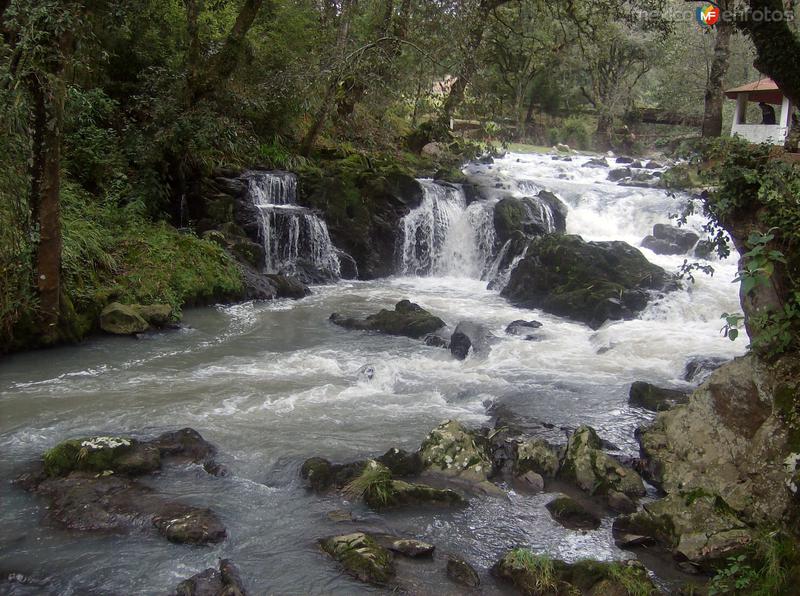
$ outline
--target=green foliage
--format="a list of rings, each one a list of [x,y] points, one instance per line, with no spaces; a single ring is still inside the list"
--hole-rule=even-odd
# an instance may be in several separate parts
[[[793,593],[800,575],[800,552],[794,539],[779,531],[773,531],[761,535],[752,548],[746,553],[728,558],[726,566],[720,569],[711,581],[708,592],[709,596],[733,595],[768,596]]]
[[[585,119],[577,116],[570,116],[563,122],[561,130],[561,140],[570,147],[579,149],[586,150],[591,148],[591,135],[589,126]]]
[[[619,584],[625,591],[628,596],[653,596],[658,593],[649,578],[646,572],[643,568],[625,564],[618,562],[613,562],[608,565],[608,577],[613,581]]]
[[[549,556],[535,554],[531,550],[523,548],[515,548],[505,556],[505,562],[513,568],[526,573],[526,588],[531,589],[533,593],[548,594],[558,592],[559,582],[553,561]]]
[[[389,502],[391,495],[391,486],[392,480],[391,471],[386,467],[374,460],[369,460],[360,475],[348,483],[342,490],[343,494],[349,498],[354,499],[359,499],[369,495],[370,501],[383,506]]]

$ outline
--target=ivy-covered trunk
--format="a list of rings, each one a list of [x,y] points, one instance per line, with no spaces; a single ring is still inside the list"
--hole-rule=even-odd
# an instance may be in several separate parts
[[[713,59],[706,86],[705,97],[705,109],[702,130],[702,137],[720,137],[722,132],[724,95],[723,90],[724,78],[728,69],[730,54],[730,42],[733,28],[731,23],[723,19],[717,24]]]

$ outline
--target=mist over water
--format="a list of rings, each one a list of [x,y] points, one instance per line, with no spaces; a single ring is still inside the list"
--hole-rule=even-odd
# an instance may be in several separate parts
[[[421,207],[404,220],[408,241],[403,247],[403,276],[371,282],[344,281],[316,288],[307,300],[251,303],[186,311],[184,329],[138,339],[102,337],[75,347],[15,355],[0,363],[0,498],[0,569],[51,578],[54,594],[159,594],[224,557],[235,561],[254,594],[354,594],[380,591],[349,579],[315,547],[316,539],[356,527],[404,533],[436,544],[442,552],[457,552],[477,567],[486,569],[507,549],[523,544],[565,559],[630,557],[613,545],[608,518],[597,532],[568,532],[553,521],[543,506],[552,495],[473,498],[466,510],[400,511],[377,515],[336,495],[321,497],[305,491],[297,474],[304,459],[318,454],[337,462],[379,455],[391,447],[416,449],[429,430],[449,417],[474,425],[489,424],[488,405],[504,404],[520,418],[554,424],[553,438],[567,439],[564,429],[588,423],[626,454],[637,453],[632,431],[651,416],[626,404],[629,384],[636,380],[679,386],[688,356],[733,357],[745,352],[746,337],[732,343],[720,335],[720,313],[739,311],[734,259],[713,262],[716,273],[652,303],[637,320],[610,323],[597,330],[540,312],[515,308],[487,286],[492,265],[486,204],[466,202],[462,190],[428,183]],[[148,482],[170,496],[217,510],[230,533],[226,542],[203,549],[174,545],[152,535],[106,536],[67,532],[44,522],[45,504],[6,482],[60,439],[100,433],[148,436],[189,425],[218,446],[228,477],[209,477],[198,467],[173,467]],[[470,166],[469,174],[498,182],[522,198],[547,188],[568,204],[567,229],[589,240],[623,240],[637,246],[655,223],[667,223],[682,201],[659,190],[620,187],[605,180],[608,170],[579,167],[585,158],[565,162],[538,155],[511,155],[491,165]],[[455,327],[460,320],[480,321],[499,337],[486,357],[457,362],[448,352],[410,339],[347,331],[328,323],[331,312],[365,316],[405,298],[411,299]],[[506,325],[517,318],[543,322],[539,342],[504,335]],[[362,524],[339,526],[325,516],[329,510],[353,508]],[[660,256],[641,248],[648,260],[675,272],[685,256]],[[455,586],[433,579],[439,593],[459,593]],[[357,373],[367,363],[376,369],[371,382]],[[699,231],[703,219],[695,215],[688,226]],[[498,590],[488,582],[487,594]]]

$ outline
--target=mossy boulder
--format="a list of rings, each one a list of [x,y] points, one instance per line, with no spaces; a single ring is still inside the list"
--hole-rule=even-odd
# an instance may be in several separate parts
[[[321,457],[313,457],[306,460],[301,466],[300,473],[301,478],[306,481],[308,487],[316,492],[324,492],[332,488],[342,488],[351,481],[362,473],[368,461],[360,461],[343,464],[335,464]]]
[[[486,483],[492,472],[492,460],[487,448],[476,440],[476,436],[457,421],[451,420],[443,423],[431,431],[421,445],[420,452],[425,469],[431,471],[448,476],[454,477],[474,483]]]
[[[152,472],[161,466],[160,453],[157,447],[146,443],[140,443],[133,439],[122,437],[98,436],[64,441],[46,452],[43,457],[45,474],[52,477],[64,476],[74,471],[80,471],[100,473],[107,472],[121,473],[134,475]]]
[[[150,328],[150,324],[145,320],[134,306],[130,305],[125,305],[115,302],[105,307],[100,314],[100,328],[107,333],[118,335],[131,335],[145,332]]]
[[[168,304],[153,304],[149,305],[134,305],[133,307],[141,317],[154,327],[164,327],[170,324],[173,318],[173,308]]]
[[[401,480],[393,480],[388,483],[385,491],[381,493],[369,490],[364,493],[365,502],[373,509],[381,509],[395,507],[435,505],[459,505],[466,504],[465,499],[455,491],[448,489],[438,489],[422,484],[409,483]]]
[[[609,320],[631,319],[646,307],[652,294],[676,289],[678,285],[676,278],[659,267],[647,261],[639,250],[623,242],[587,242],[577,235],[557,235],[551,234],[529,241],[526,255],[513,271],[502,295],[519,307],[541,309],[554,315],[566,317],[582,322],[596,329]]]
[[[557,451],[545,441],[541,439],[532,439],[521,443],[517,446],[513,465],[514,475],[520,476],[530,471],[535,472],[546,478],[552,478],[556,476],[559,468],[559,457]]]
[[[566,528],[576,530],[594,530],[599,528],[601,522],[599,518],[574,499],[565,495],[560,495],[546,504],[546,508],[550,513],[554,520]]]
[[[525,548],[517,548],[506,553],[492,568],[491,572],[497,578],[510,583],[524,596],[574,596],[579,593],[594,596],[654,596],[660,592],[651,581],[645,568],[636,561],[601,562],[592,560],[584,560],[573,563],[568,563],[535,553]]]
[[[566,229],[566,219],[567,209],[563,202],[555,195],[547,191],[541,191],[538,196],[521,198],[507,197],[500,200],[496,205],[494,211],[494,224],[497,241],[501,246],[514,237],[515,233],[531,238],[550,233],[564,233]]]
[[[721,497],[699,489],[681,494],[675,493],[657,501],[645,504],[642,509],[633,514],[617,517],[613,525],[614,536],[641,536],[651,538],[673,552],[674,556],[680,560],[686,560],[706,570],[710,570],[723,563],[730,556],[741,553],[751,545],[754,539],[754,530],[742,521]]]
[[[574,482],[578,487],[592,495],[604,495],[613,490],[634,498],[644,496],[646,493],[642,479],[636,471],[623,465],[619,461],[602,451],[602,442],[594,429],[585,425],[578,428],[570,437],[559,472],[560,478]]]
[[[461,558],[452,555],[447,557],[446,572],[448,578],[456,584],[471,588],[476,588],[480,586],[480,578],[478,574],[472,566]]]
[[[391,311],[384,309],[379,312],[364,319],[347,318],[337,313],[332,314],[330,318],[331,322],[339,326],[349,329],[372,331],[393,335],[404,336],[419,339],[444,327],[446,323],[418,305],[407,300],[402,300],[396,304],[395,309]]]
[[[323,551],[340,563],[346,572],[363,582],[378,585],[385,585],[394,578],[395,570],[393,558],[390,552],[381,546],[372,537],[360,532],[327,538],[320,541],[320,545]]]

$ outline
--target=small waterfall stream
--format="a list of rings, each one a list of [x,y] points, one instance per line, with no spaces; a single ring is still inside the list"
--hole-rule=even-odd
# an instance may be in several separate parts
[[[244,175],[248,183],[249,195],[260,214],[260,236],[266,252],[265,267],[268,273],[298,274],[301,270],[315,277],[337,279],[340,275],[340,264],[337,252],[331,241],[326,223],[310,210],[297,204],[297,180],[295,175],[284,172],[253,171]]]

